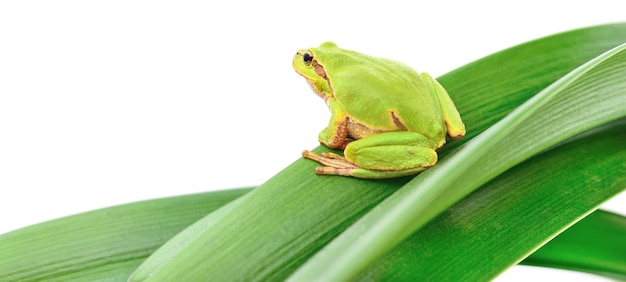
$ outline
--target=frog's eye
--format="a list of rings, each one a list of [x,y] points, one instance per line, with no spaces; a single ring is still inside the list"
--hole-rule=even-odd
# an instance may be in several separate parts
[[[304,53],[303,57],[303,61],[306,66],[310,65],[313,60],[313,56],[309,53]]]

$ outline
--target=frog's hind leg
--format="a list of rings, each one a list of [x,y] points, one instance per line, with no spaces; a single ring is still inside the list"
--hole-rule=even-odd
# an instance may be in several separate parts
[[[345,157],[348,161],[356,165],[360,168],[351,172],[353,176],[365,178],[381,178],[396,177],[413,174],[424,170],[432,166],[436,163],[438,158],[435,149],[437,144],[427,137],[416,132],[401,131],[378,134],[354,141],[347,146],[344,152]]]
[[[389,178],[415,174],[433,166],[437,161],[437,154],[431,141],[422,135],[414,132],[387,132],[356,140],[348,144],[344,152],[346,157],[331,153],[324,153],[320,155],[307,151],[303,151],[303,157],[317,161],[323,165],[316,168],[316,174],[323,174],[351,176],[362,178]]]
[[[320,155],[306,150],[302,152],[303,157],[311,159],[325,165],[316,167],[315,174],[324,175],[330,175],[351,176],[361,178],[379,179],[388,178],[392,178],[415,174],[427,169],[430,166],[422,166],[400,170],[374,170],[362,168],[349,161],[345,158],[339,155],[332,153],[323,153]]]
[[[346,158],[355,164],[360,168],[378,171],[387,171],[391,170],[398,171],[410,170],[416,168],[428,168],[432,166],[436,163],[438,158],[435,150],[430,148],[418,146],[406,145],[386,145],[388,146],[358,148],[358,152],[350,152],[346,149]]]

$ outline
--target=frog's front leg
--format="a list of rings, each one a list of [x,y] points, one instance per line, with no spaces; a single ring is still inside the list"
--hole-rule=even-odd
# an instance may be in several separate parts
[[[401,132],[390,132],[378,134],[354,141],[347,145],[344,152],[344,157],[331,153],[324,153],[320,155],[307,151],[303,151],[303,157],[314,160],[324,165],[317,168],[315,173],[322,174],[352,176],[362,178],[389,178],[415,174],[433,166],[437,161],[437,154],[431,142],[427,137],[415,132],[399,131]]]
[[[330,148],[343,150],[352,140],[347,139],[348,135],[348,118],[343,109],[336,101],[334,98],[328,96],[327,101],[328,105],[331,111],[331,118],[328,127],[321,131],[317,139],[323,144]]]

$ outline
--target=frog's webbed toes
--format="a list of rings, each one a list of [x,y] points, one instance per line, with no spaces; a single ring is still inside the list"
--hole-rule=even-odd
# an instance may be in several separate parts
[[[358,166],[351,162],[347,160],[342,156],[333,153],[325,152],[320,155],[307,150],[302,151],[302,156],[320,163],[325,166],[318,166],[316,169],[316,173],[318,174],[341,175],[348,176],[352,175],[352,171],[359,168]]]

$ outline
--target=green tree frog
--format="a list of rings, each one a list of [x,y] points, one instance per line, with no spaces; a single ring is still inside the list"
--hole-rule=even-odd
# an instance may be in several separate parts
[[[311,48],[298,51],[293,59],[293,66],[297,73],[303,76],[316,94],[324,99],[331,112],[331,117],[328,126],[320,132],[318,138],[320,142],[330,148],[344,150],[344,156],[332,153],[316,154],[306,150],[302,153],[303,157],[316,161],[323,165],[316,168],[316,174],[340,175],[374,179],[399,177],[418,173],[434,165],[437,161],[437,151],[446,141],[446,134],[452,139],[462,138],[465,134],[465,127],[456,108],[447,92],[438,82],[425,72],[419,73],[403,63],[388,59],[375,57],[340,48],[332,42],[326,42],[315,48]]]

